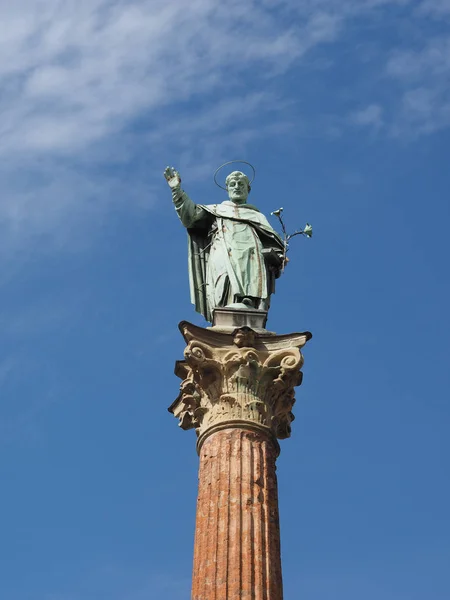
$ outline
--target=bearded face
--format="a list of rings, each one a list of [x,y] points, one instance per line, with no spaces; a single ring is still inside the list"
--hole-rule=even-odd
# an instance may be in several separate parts
[[[237,204],[242,204],[246,202],[250,189],[248,179],[246,175],[242,173],[237,171],[232,173],[227,177],[226,181],[226,185],[229,197],[231,201]]]

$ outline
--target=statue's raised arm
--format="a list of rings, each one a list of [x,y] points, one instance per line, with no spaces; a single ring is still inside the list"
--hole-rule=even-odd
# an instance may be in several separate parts
[[[203,208],[195,204],[181,188],[181,178],[179,172],[173,167],[167,166],[164,172],[164,176],[172,192],[172,199],[177,213],[182,223],[186,228],[203,227],[205,226],[204,222],[207,215],[203,209]]]

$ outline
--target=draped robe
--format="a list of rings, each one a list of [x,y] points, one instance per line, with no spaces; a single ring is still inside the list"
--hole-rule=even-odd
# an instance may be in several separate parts
[[[204,315],[206,321],[212,321],[212,310],[216,307],[224,306],[241,301],[246,297],[252,298],[256,308],[268,310],[270,301],[270,296],[275,290],[275,278],[279,277],[284,249],[282,240],[269,224],[265,216],[254,206],[247,204],[238,205],[231,201],[225,201],[220,204],[208,205],[197,205],[181,190],[174,190],[173,199],[178,216],[188,232],[188,257],[191,300],[198,312]]]

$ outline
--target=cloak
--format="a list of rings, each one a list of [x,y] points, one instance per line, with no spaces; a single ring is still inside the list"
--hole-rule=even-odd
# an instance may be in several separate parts
[[[207,272],[209,257],[209,249],[213,232],[211,225],[216,218],[240,221],[251,225],[256,231],[264,247],[273,248],[280,253],[284,253],[284,244],[280,237],[270,225],[265,217],[255,206],[247,204],[243,205],[237,205],[230,201],[226,201],[220,204],[208,205],[196,205],[198,213],[205,211],[209,227],[188,227],[188,252],[190,289],[191,301],[195,306],[196,311],[202,314],[208,322],[212,322],[212,310],[208,303],[206,286],[207,280]]]

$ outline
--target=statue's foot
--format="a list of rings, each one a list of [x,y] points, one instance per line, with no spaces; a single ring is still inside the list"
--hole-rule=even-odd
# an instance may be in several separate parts
[[[255,308],[254,302],[253,299],[252,299],[248,297],[244,297],[241,302],[250,308]]]
[[[234,296],[234,302],[225,306],[225,308],[229,307],[232,308],[249,309],[253,310],[258,309],[261,299],[257,298],[245,296],[244,297],[240,296]]]

